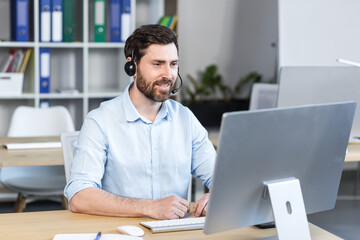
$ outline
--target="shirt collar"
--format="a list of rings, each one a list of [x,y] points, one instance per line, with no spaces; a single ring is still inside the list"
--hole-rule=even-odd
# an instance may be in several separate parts
[[[144,122],[147,123],[151,123],[151,122],[139,114],[132,102],[130,98],[129,91],[133,85],[134,83],[133,81],[132,83],[128,85],[124,92],[123,97],[124,95],[124,101],[125,117],[126,121],[131,122],[135,122],[140,119]],[[166,100],[162,105],[158,114],[155,120],[159,119],[172,120],[171,115],[169,109],[169,100]]]

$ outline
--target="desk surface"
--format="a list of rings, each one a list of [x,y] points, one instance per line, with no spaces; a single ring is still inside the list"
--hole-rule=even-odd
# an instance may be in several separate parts
[[[143,228],[145,232],[144,239],[221,239],[225,240],[236,239],[255,239],[268,237],[276,234],[276,229],[259,229],[252,227],[248,227],[210,235],[206,235],[200,230],[153,234],[146,228],[139,225],[139,222],[145,220],[142,218],[129,218],[107,217],[72,213],[66,210],[59,211],[19,213],[0,214],[0,231],[2,238],[7,239],[47,240],[51,240],[55,234],[64,233],[94,233],[100,231],[103,233],[116,233],[116,227],[122,225],[136,225]],[[313,239],[342,239],[314,225],[309,223],[310,231]]]
[[[60,136],[55,136],[53,137],[34,137],[18,138],[0,137],[0,167],[19,166],[33,166],[56,165],[64,165],[62,152],[60,148],[49,149],[17,150],[8,150],[1,146],[5,143],[19,142],[23,142],[60,141]],[[346,162],[351,162],[360,161],[360,144],[350,144],[348,148],[348,152],[345,159]],[[208,135],[213,144],[216,146],[218,142],[218,135]]]
[[[58,136],[56,137],[28,137],[18,138],[4,137],[0,137],[0,167],[15,166],[30,166],[53,165],[64,165],[63,157],[61,148],[47,149],[42,149],[20,150],[8,150],[2,146],[4,143],[23,142],[39,142],[56,141],[60,141],[60,137]]]
[[[360,161],[360,144],[349,144],[348,147],[348,151],[345,157],[345,162],[356,162]],[[209,138],[215,147],[217,147],[219,139],[219,138],[218,134],[209,134]]]

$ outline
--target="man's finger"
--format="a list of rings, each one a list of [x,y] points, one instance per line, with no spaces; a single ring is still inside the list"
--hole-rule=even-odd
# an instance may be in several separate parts
[[[206,215],[208,202],[206,202],[200,214],[200,216],[205,216]]]
[[[186,208],[185,212],[188,212],[190,209],[190,204],[187,200],[180,198],[178,199],[180,199],[179,202],[180,203]]]

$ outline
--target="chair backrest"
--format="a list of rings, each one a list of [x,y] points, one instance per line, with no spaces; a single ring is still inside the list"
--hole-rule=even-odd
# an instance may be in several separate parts
[[[277,106],[278,85],[279,84],[261,83],[255,83],[252,88],[249,110],[263,109],[270,108],[276,108]]]
[[[63,155],[64,161],[64,167],[65,171],[66,183],[69,181],[71,164],[73,157],[73,144],[77,139],[80,132],[78,131],[75,131],[71,132],[65,132],[61,134],[61,142]]]
[[[66,108],[62,106],[58,106],[42,108],[38,108],[26,106],[18,106],[15,110],[12,116],[8,133],[8,137],[24,137],[47,136],[54,136],[59,135],[63,132],[75,130],[73,121],[69,112]]]

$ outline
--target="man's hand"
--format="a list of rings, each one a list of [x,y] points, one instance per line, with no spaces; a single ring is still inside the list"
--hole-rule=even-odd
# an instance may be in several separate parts
[[[193,211],[195,215],[195,217],[206,216],[207,209],[207,205],[209,197],[209,193],[206,193],[201,199],[196,202],[194,207]]]
[[[189,212],[189,203],[188,201],[177,196],[171,196],[163,199],[155,200],[148,206],[151,213],[152,214],[149,214],[151,218],[160,219],[176,219],[184,217],[187,212]]]

